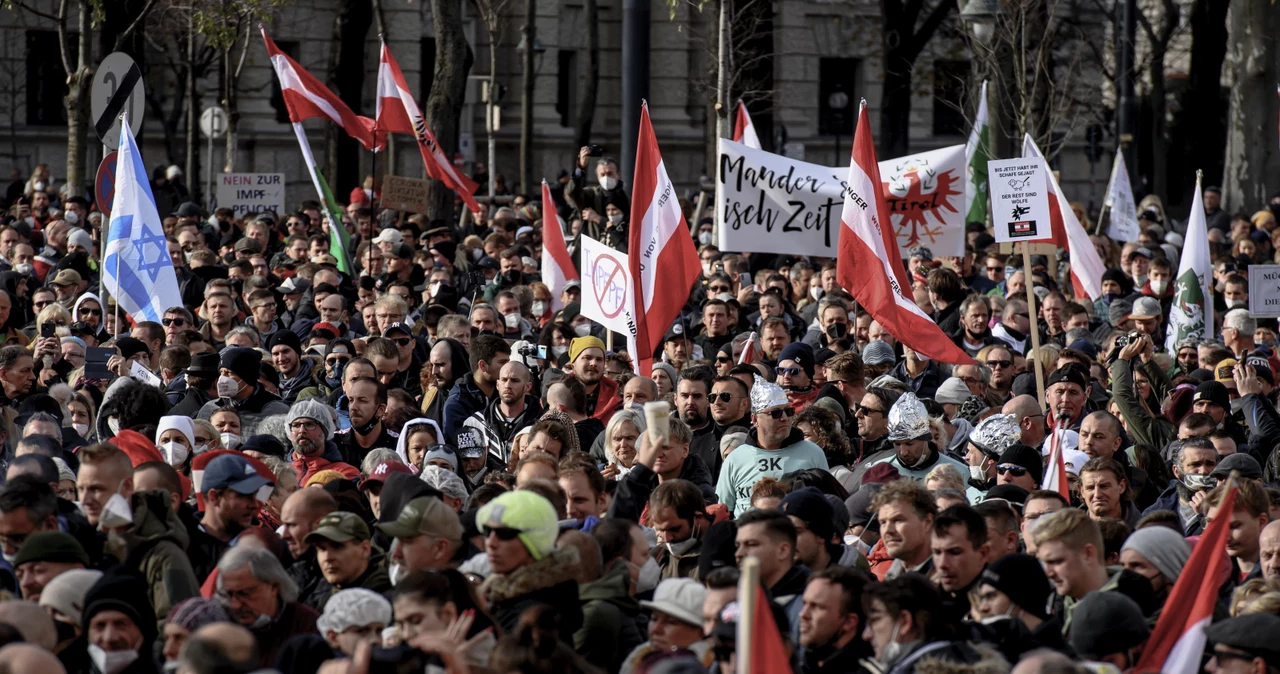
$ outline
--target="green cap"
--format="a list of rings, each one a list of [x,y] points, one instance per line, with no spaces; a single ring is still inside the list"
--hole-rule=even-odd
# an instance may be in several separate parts
[[[531,491],[518,490],[501,494],[478,511],[476,523],[482,533],[492,528],[508,528],[520,531],[519,537],[533,558],[538,561],[552,552],[559,532],[558,520],[555,509],[547,499]]]
[[[377,528],[388,535],[397,538],[408,538],[424,535],[446,539],[457,543],[461,541],[463,534],[463,528],[458,515],[438,498],[433,496],[424,496],[412,500],[402,508],[395,521],[377,524]]]
[[[78,563],[85,567],[89,567],[90,559],[82,546],[72,535],[59,531],[46,531],[30,535],[22,545],[12,562],[15,569],[25,563],[34,562]]]
[[[338,511],[322,517],[318,522],[316,528],[305,537],[305,543],[313,543],[318,539],[323,539],[336,543],[343,543],[353,540],[365,541],[370,539],[371,535],[368,526],[354,513],[342,511]]]

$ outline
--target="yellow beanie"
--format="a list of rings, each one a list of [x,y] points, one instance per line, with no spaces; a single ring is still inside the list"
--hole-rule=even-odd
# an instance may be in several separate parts
[[[313,485],[325,485],[333,481],[346,478],[340,471],[330,469],[320,471],[311,476],[303,487],[309,487]]]
[[[569,363],[575,362],[581,352],[589,348],[597,348],[604,352],[605,350],[605,345],[600,339],[594,336],[576,337],[571,341],[569,349]]]

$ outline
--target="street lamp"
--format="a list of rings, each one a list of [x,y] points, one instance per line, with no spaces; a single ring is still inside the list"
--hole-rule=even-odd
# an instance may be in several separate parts
[[[1000,0],[969,0],[960,12],[960,18],[970,26],[974,38],[979,42],[985,45],[990,44],[995,32],[996,23],[1001,14]]]

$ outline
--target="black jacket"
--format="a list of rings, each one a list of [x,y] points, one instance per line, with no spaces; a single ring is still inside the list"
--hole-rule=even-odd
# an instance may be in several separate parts
[[[707,465],[711,472],[713,485],[718,477],[723,460],[721,455],[719,442],[721,435],[714,422],[709,422],[704,428],[694,431],[689,450],[690,456],[697,456]]]
[[[638,522],[652,492],[659,484],[658,474],[638,462],[618,483],[608,514],[609,517],[626,519]],[[697,457],[690,453],[682,466],[680,479],[687,480],[699,486],[707,505],[718,502],[706,465]]]

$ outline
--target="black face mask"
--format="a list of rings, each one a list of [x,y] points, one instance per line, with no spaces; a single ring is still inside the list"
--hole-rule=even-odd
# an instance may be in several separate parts
[[[503,272],[503,280],[509,285],[518,285],[522,279],[522,273],[518,270],[513,269]]]
[[[826,327],[826,333],[829,338],[834,339],[841,339],[847,335],[848,329],[848,325],[844,323],[834,323]]]
[[[54,623],[57,637],[57,643],[61,643],[73,640],[77,638],[76,627],[73,625],[60,620],[55,620]]]

